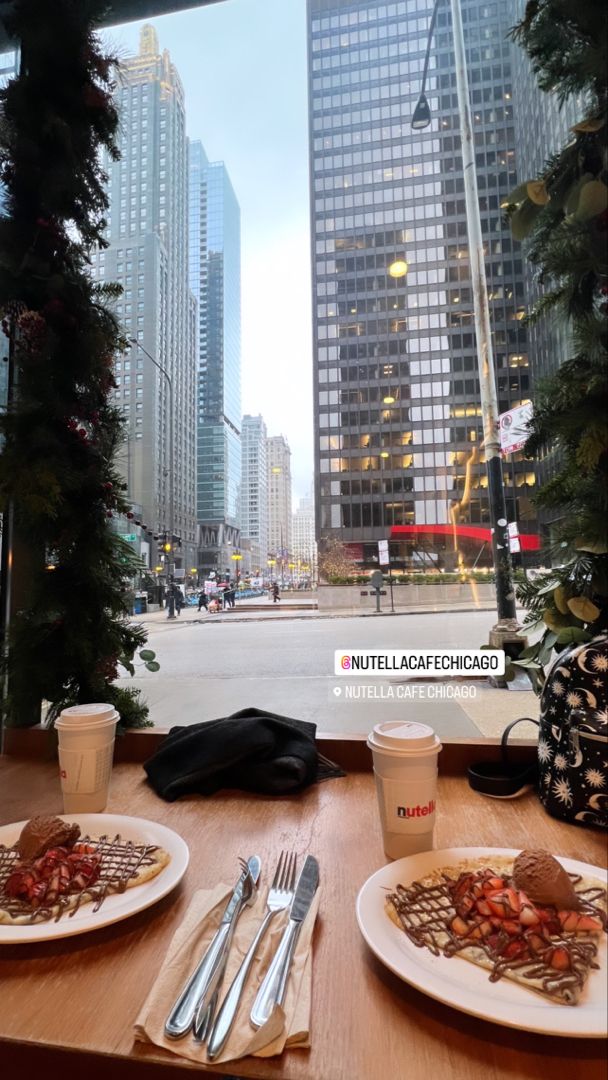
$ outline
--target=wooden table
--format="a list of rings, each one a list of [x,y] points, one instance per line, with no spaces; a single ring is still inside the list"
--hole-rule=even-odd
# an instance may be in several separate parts
[[[201,1070],[204,1074],[297,1080],[489,1080],[506,1077],[545,1080],[553,1075],[580,1080],[606,1080],[604,1049],[601,1040],[558,1039],[516,1031],[475,1019],[432,1000],[392,975],[370,954],[357,929],[354,909],[357,892],[368,876],[384,863],[371,773],[360,772],[313,787],[297,798],[273,799],[226,792],[210,799],[190,798],[166,805],[145,785],[140,765],[120,764],[115,767],[108,811],[159,820],[180,833],[189,844],[192,863],[179,889],[152,908],[118,924],[83,936],[27,946],[0,946],[0,1065],[21,1077],[59,1075],[64,1079],[175,1078],[193,1066],[156,1048],[134,1044],[131,1027],[194,889],[232,878],[234,856],[256,851],[270,866],[280,848],[295,847],[299,853],[314,852],[320,860],[322,879],[321,909],[315,937],[312,1037],[311,1051],[294,1050],[274,1059],[246,1059],[234,1065]],[[436,847],[479,845],[514,847],[538,846],[597,865],[605,864],[605,839],[600,833],[561,824],[545,814],[533,793],[508,803],[489,800],[473,794],[462,776],[441,776]],[[7,758],[0,759],[0,824],[62,809],[55,764]]]

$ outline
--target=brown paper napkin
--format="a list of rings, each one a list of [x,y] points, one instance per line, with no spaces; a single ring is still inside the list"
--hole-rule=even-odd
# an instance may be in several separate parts
[[[251,1055],[263,1057],[281,1054],[286,1047],[308,1047],[310,1043],[310,1024],[312,977],[312,936],[319,900],[317,892],[300,932],[287,985],[286,997],[282,1008],[276,1008],[266,1024],[256,1031],[249,1022],[249,1015],[258,990],[289,917],[288,910],[275,915],[252,966],[232,1029],[223,1051],[215,1060],[220,1063]],[[158,976],[135,1022],[135,1036],[137,1040],[154,1044],[197,1063],[207,1063],[206,1045],[197,1042],[190,1033],[179,1040],[167,1039],[164,1033],[165,1022],[183,987],[203,955],[219,925],[233,887],[222,884],[210,891],[200,890],[194,894],[183,921],[174,934]],[[260,894],[251,908],[245,908],[237,925],[220,994],[220,1004],[266,912],[267,889]]]

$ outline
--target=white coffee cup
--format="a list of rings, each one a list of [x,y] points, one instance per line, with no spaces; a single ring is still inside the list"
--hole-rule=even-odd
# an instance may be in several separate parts
[[[119,715],[112,705],[101,703],[72,706],[62,711],[55,724],[58,734],[58,749],[61,781],[65,813],[90,813],[103,811],[107,803],[113,756],[116,726]]]
[[[385,853],[391,858],[395,859],[432,849],[436,810],[437,774],[437,757],[441,747],[440,740],[429,726],[414,722],[391,721],[376,725],[368,737],[367,744],[372,751],[373,762]]]

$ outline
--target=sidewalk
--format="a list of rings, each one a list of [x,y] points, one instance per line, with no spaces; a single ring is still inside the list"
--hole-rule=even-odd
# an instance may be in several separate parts
[[[215,614],[210,614],[203,610],[199,612],[196,607],[183,608],[181,614],[170,621],[165,610],[130,617],[133,623],[145,625],[151,629],[173,629],[179,626],[206,623],[271,621],[290,619],[294,620],[303,619],[340,619],[394,617],[439,613],[456,614],[471,611],[495,611],[495,606],[482,604],[473,607],[470,603],[445,607],[438,605],[414,606],[406,610],[401,609],[391,612],[390,608],[382,610],[378,613],[374,610],[359,612],[340,610],[333,610],[320,612],[311,604],[278,606],[269,601],[265,605],[259,601],[243,601],[237,603],[234,609],[223,610]]]

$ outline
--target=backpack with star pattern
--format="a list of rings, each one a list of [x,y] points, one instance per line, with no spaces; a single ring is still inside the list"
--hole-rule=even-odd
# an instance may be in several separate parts
[[[541,697],[540,727],[538,744],[539,796],[545,808],[552,816],[583,826],[608,827],[608,638],[605,633],[582,645],[577,645],[559,654],[548,675]]]

